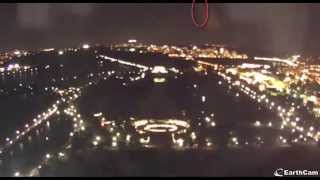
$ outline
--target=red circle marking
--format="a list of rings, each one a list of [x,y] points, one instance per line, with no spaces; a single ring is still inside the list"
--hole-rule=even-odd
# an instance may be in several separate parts
[[[192,5],[191,12],[192,20],[195,26],[200,27],[198,28],[202,28],[207,25],[209,16],[209,11],[208,2],[209,1],[205,0],[205,12],[204,10],[205,19],[202,24],[200,24],[196,21],[195,14],[195,0],[193,0]]]

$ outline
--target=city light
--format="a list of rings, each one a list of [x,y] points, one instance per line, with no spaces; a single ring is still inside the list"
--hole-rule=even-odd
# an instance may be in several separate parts
[[[19,177],[20,176],[20,172],[15,172],[14,175],[15,177]]]
[[[4,134],[0,147],[1,157],[16,159],[18,152],[27,153],[26,149],[33,147],[33,143],[40,143],[41,161],[30,160],[35,167],[28,165],[21,165],[21,169],[10,169],[9,176],[39,176],[39,169],[46,170],[46,166],[57,165],[56,161],[68,161],[74,157],[73,153],[77,152],[85,157],[91,152],[95,153],[115,151],[138,149],[156,149],[160,151],[171,149],[179,151],[190,150],[220,151],[226,148],[244,150],[248,147],[261,150],[268,146],[277,150],[281,147],[308,147],[317,147],[320,136],[319,126],[320,106],[320,97],[318,93],[320,66],[303,62],[303,56],[294,55],[287,58],[260,57],[250,58],[244,53],[237,52],[227,46],[209,45],[194,45],[186,46],[143,44],[131,39],[127,43],[98,47],[84,44],[79,48],[68,48],[56,51],[52,48],[39,50],[46,57],[55,57],[57,61],[48,61],[44,58],[41,65],[35,65],[26,61],[13,61],[0,67],[0,80],[7,87],[0,87],[0,96],[16,98],[21,96],[27,102],[36,96],[43,98],[40,111],[30,113],[23,117],[20,125],[10,130],[10,134]],[[82,61],[82,54],[91,61],[82,70],[78,70],[73,61],[66,58]],[[65,144],[52,148],[59,137],[53,129],[58,127],[62,129],[67,128],[62,135]],[[10,52],[16,55],[24,55],[24,50]],[[7,162],[0,158],[0,165],[9,166]],[[154,63],[151,57],[156,57],[160,54],[161,58]]]
[[[84,49],[89,49],[90,47],[90,45],[88,44],[83,44],[82,47]]]
[[[137,43],[137,40],[133,39],[129,39],[128,42],[129,43]]]

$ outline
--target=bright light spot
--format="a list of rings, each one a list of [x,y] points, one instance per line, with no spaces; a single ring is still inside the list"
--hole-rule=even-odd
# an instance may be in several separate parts
[[[128,43],[136,43],[138,41],[134,39],[130,39],[129,38]]]
[[[96,139],[98,141],[102,140],[101,139],[101,137],[100,136],[96,136],[95,140]]]
[[[14,52],[15,55],[20,55],[22,53],[18,50],[17,50],[15,51]]]
[[[97,141],[93,141],[93,145],[96,146],[98,145],[98,142]]]
[[[134,48],[130,48],[129,51],[131,52],[135,52],[137,50]]]
[[[96,117],[99,117],[103,115],[102,112],[98,112],[100,113],[96,113],[92,116]]]
[[[85,127],[83,126],[81,126],[81,130],[84,131],[85,129]]]
[[[164,74],[168,73],[167,69],[163,66],[156,66],[152,69],[152,73],[155,74],[159,73]]]
[[[20,176],[20,172],[15,172],[14,175],[15,177],[19,177]]]
[[[184,140],[180,138],[177,140],[177,143],[180,148],[181,147],[183,146]]]
[[[74,133],[72,132],[71,131],[69,135],[72,137],[74,136]]]
[[[46,158],[48,159],[52,156],[50,154],[46,154]]]
[[[128,134],[126,137],[126,141],[130,141],[131,137],[132,136]]]
[[[314,129],[314,127],[312,126],[308,129],[311,131],[315,130]]]
[[[191,134],[191,139],[194,140],[196,139],[196,135],[193,131]]]
[[[204,102],[206,101],[206,97],[204,96],[201,97],[203,103]]]
[[[163,83],[167,80],[164,78],[155,78],[152,80],[156,83]]]
[[[112,147],[116,147],[117,146],[117,142],[113,141],[112,143]]]
[[[83,47],[81,48],[85,49],[89,49],[91,47],[87,44],[85,44],[81,46]]]
[[[235,137],[233,137],[232,140],[233,142],[237,142],[237,138]]]
[[[205,121],[208,122],[212,121],[211,120],[209,117],[205,117]]]

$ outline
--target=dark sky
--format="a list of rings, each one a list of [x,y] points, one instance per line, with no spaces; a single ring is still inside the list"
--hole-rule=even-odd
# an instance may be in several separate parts
[[[192,23],[190,12],[191,3],[149,4],[44,4],[0,4],[0,50],[17,48],[60,47],[74,47],[84,42],[93,43],[100,43],[123,42],[130,38],[136,38],[139,42],[164,44],[201,43],[225,43],[229,45],[242,48],[250,52],[259,53],[273,53],[277,55],[284,55],[288,53],[307,53],[320,54],[320,24],[320,4],[210,4],[210,14],[208,26],[204,29],[198,29]]]

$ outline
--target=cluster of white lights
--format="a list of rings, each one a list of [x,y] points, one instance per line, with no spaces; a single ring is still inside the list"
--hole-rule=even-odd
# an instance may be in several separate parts
[[[211,119],[215,116],[213,115],[215,114],[211,113],[210,116],[206,116],[204,119],[206,123],[210,125],[211,127],[215,127],[216,125],[215,121],[214,121]]]
[[[181,120],[174,119],[162,120],[155,120],[149,119],[151,120],[147,120],[143,119],[145,120],[138,120],[133,122],[133,125],[137,131],[142,133],[151,132],[158,133],[173,132],[182,131],[190,127],[189,123],[185,121]]]
[[[280,105],[278,105],[273,101],[270,100],[265,94],[261,95],[260,95],[249,87],[239,81],[231,83],[231,78],[227,76],[227,75],[220,72],[219,71],[218,75],[222,76],[227,82],[233,86],[238,87],[243,93],[247,95],[254,100],[261,104],[265,104],[270,110],[275,111],[282,121],[280,128],[281,131],[285,127],[291,128],[291,133],[300,133],[299,139],[303,139],[304,142],[306,142],[306,137],[307,137],[311,138],[317,142],[319,141],[320,136],[320,132],[315,132],[315,127],[311,126],[307,128],[298,125],[299,121],[302,124],[299,117],[293,117],[295,113],[296,115],[295,109],[295,107],[288,108],[284,108]],[[261,126],[261,122],[255,122],[254,126],[258,127]],[[271,127],[273,126],[271,122],[267,123],[267,127]],[[291,142],[297,142],[297,139],[296,139]]]
[[[184,146],[184,141],[186,141],[182,138],[176,138],[174,133],[171,134],[172,140],[172,142],[176,145],[177,145],[178,148],[183,148]]]
[[[96,136],[92,143],[95,147],[96,146],[101,142],[101,137],[100,136]]]
[[[18,73],[20,73],[24,72],[28,70],[31,72],[35,71],[39,68],[34,67],[34,68],[29,67],[31,66],[21,66],[18,64],[11,64],[6,67],[0,67],[0,73],[2,73],[2,75],[6,75],[4,74],[7,73],[7,75]]]
[[[153,68],[152,69],[151,73],[155,74],[159,74],[157,73],[162,74],[167,74],[168,73],[167,69],[163,66],[156,66]]]
[[[239,144],[238,139],[237,137],[232,137],[231,140],[235,145],[238,145]]]
[[[81,118],[81,115],[77,113],[77,110],[73,104],[69,101],[69,107],[67,107],[64,111],[64,113],[72,117],[73,123],[74,121],[74,125],[73,132],[72,130],[69,134],[71,138],[73,137],[75,132],[85,130],[84,122]],[[74,100],[78,97],[73,96],[81,91],[80,90],[79,88],[69,88],[68,90],[64,90],[64,91],[59,90],[59,92],[62,97],[63,98],[61,98],[63,102],[66,102],[64,98],[65,96],[69,96],[69,100]],[[44,158],[44,162],[41,163],[27,175],[25,176],[34,176],[38,174],[34,173],[39,171],[34,171],[41,169],[45,163],[43,163],[54,157],[54,155],[49,153],[46,153]],[[55,105],[52,107],[56,108],[54,109],[55,111],[51,113],[54,114],[54,112],[59,115],[61,113],[57,110],[60,103],[62,101],[57,101]],[[57,155],[58,158],[64,158],[66,155],[66,153],[64,152],[59,152]],[[31,128],[30,127],[27,123],[25,127]],[[65,149],[69,149],[67,148],[71,146],[66,146]],[[96,139],[100,140],[100,136]],[[46,140],[48,140],[48,137],[46,137]],[[38,116],[38,118],[40,117],[42,116]],[[49,115],[45,116],[46,117]]]
[[[29,125],[30,124],[25,124],[25,125],[23,130],[15,130],[16,137],[11,139],[7,137],[5,140],[6,142],[2,151],[3,152],[7,149],[13,145],[28,134],[28,133],[34,129],[35,129],[45,122],[48,122],[48,119],[57,112],[58,112],[58,106],[60,102],[61,101],[57,101],[56,103],[51,106],[48,110],[42,113],[37,115],[37,117],[33,119],[33,123]]]
[[[276,62],[285,63],[289,65],[290,66],[297,66],[297,63],[289,59],[272,58],[265,57],[254,57],[254,60],[258,60],[267,61]]]
[[[66,114],[73,118],[72,119],[74,123],[73,125],[74,129],[73,131],[75,132],[84,131],[86,130],[83,119],[81,118],[81,114],[77,113],[77,110],[74,105],[71,104],[69,107],[64,110],[65,114]],[[70,134],[70,136],[73,136],[73,134]]]
[[[66,90],[60,90],[54,87],[53,91],[56,92],[61,95],[62,98],[58,101],[59,103],[57,104],[61,104],[59,102],[68,103],[68,107],[64,109],[64,113],[70,116],[74,122],[73,126],[74,128],[69,134],[71,138],[74,136],[76,131],[81,131],[85,130],[84,122],[81,117],[74,105],[71,102],[79,97],[80,88],[70,88]],[[140,69],[140,75],[134,80],[138,80],[145,77],[145,71],[150,69],[149,67],[120,60],[116,60],[118,61],[118,63],[122,64],[136,67]],[[53,110],[50,111],[48,115],[46,114],[37,117],[39,118],[43,118],[45,119],[55,113],[59,115],[60,113],[58,110],[58,106],[55,106]],[[117,146],[117,141],[121,133],[117,133],[115,137],[116,141],[115,142],[113,137],[112,146],[115,147]],[[45,160],[53,159],[51,158],[55,155],[53,155],[49,153],[45,154]],[[101,141],[101,137],[96,137],[96,138],[92,144],[96,144],[95,141],[98,143]],[[59,152],[57,156],[61,158],[65,156],[65,152]],[[34,125],[25,124],[25,128],[33,129]],[[19,134],[24,135],[26,132],[18,130],[17,129],[16,134]],[[126,137],[126,141],[130,143],[131,135],[128,134]],[[14,144],[14,140],[7,138],[6,140],[10,144]],[[42,124],[45,120],[39,120],[41,121],[36,120],[36,125]],[[89,45],[83,45],[82,48],[85,49],[90,49]],[[61,50],[59,52],[58,50],[58,55],[63,55],[65,51]],[[150,141],[150,137],[149,139],[145,139],[144,143],[146,143]],[[17,172],[16,175],[21,177],[21,173]],[[42,168],[42,167],[41,163],[37,168],[38,169]],[[44,139],[49,140],[48,136]],[[46,87],[45,90],[47,91],[49,88]],[[4,149],[1,149],[1,154]],[[176,71],[178,70],[174,69],[172,70]],[[61,78],[62,80],[65,78]],[[149,128],[153,129],[153,127]]]
[[[74,100],[79,96],[75,97],[75,94],[80,92],[80,88],[70,88],[67,90],[60,90],[58,91],[61,96],[62,96],[61,100],[56,101],[51,110],[50,107],[47,113],[42,113],[36,117],[40,120],[34,119],[35,124],[31,125],[27,124],[26,123],[25,128],[29,129],[28,131],[35,128],[44,122],[47,122],[47,126],[50,125],[48,121],[44,121],[47,119],[52,115],[56,113],[57,114],[59,115],[58,107],[61,103],[62,100],[62,102],[66,102],[65,96],[69,96],[70,97],[66,99],[73,100]],[[71,138],[74,136],[74,132],[78,131],[82,131],[85,130],[84,122],[81,118],[81,115],[77,113],[77,111],[71,101],[68,101],[69,105],[64,111],[64,113],[72,117],[72,118],[74,122],[74,126],[73,130],[69,134]],[[37,167],[37,168],[31,170],[30,174],[25,174],[25,176],[35,176],[39,174],[35,173],[39,171],[38,170],[42,168],[44,163],[42,162]],[[44,162],[49,160],[49,159],[53,158],[53,154],[47,153],[44,157]],[[65,157],[65,152],[58,152],[57,157],[61,159]],[[18,130],[15,132],[22,135],[26,133],[22,132]],[[6,141],[9,141],[10,144],[14,144],[9,138],[7,138]],[[65,149],[69,149],[67,148],[71,146],[66,146]],[[45,140],[49,140],[48,136]],[[21,172],[19,175],[22,176]],[[15,173],[14,176],[16,175]]]
[[[299,126],[300,123],[303,124],[299,117],[292,117],[295,113],[294,109],[284,108],[266,97],[265,95],[260,95],[250,88],[251,87],[246,86],[239,81],[231,83],[231,78],[223,74],[222,75],[228,82],[234,86],[238,86],[242,92],[258,102],[266,104],[271,109],[277,112],[283,121],[281,127],[293,127],[294,132],[301,132],[299,138],[305,140],[306,136],[318,139],[320,136],[319,132],[315,133],[316,129],[314,126],[306,127]],[[172,134],[174,143],[176,143],[179,147],[183,147],[185,143],[183,138],[174,139],[174,132],[177,132],[183,128],[183,132],[190,127],[189,122],[172,119],[168,120],[143,120],[133,121],[133,124],[137,131],[143,133],[147,132],[162,133],[168,132]],[[152,73],[168,73],[168,70],[178,73],[179,71],[175,68],[166,70],[164,67],[157,67],[151,68],[146,66],[117,59],[102,55],[97,56],[112,62],[116,62],[121,64],[135,67],[141,69],[141,75],[134,78],[130,78],[131,81],[134,81],[145,78],[144,72],[147,70],[152,70]],[[74,105],[70,102],[69,105],[64,111],[64,113],[70,116],[74,122],[74,129],[69,133],[70,137],[74,136],[76,131],[84,131],[85,129],[84,122]],[[40,116],[35,120],[33,125],[26,124],[25,127],[30,130],[24,131],[16,130],[17,138],[18,139],[24,135],[29,131],[45,121],[54,113],[60,114],[56,106]],[[65,102],[69,102],[80,97],[73,89],[72,91],[60,91],[61,95],[68,95],[67,99],[62,97],[61,101]],[[112,136],[112,147],[118,146],[118,140],[121,135],[119,132],[114,136]],[[212,119],[213,116],[208,116],[203,119],[213,127],[217,125]],[[92,142],[95,147],[101,142],[101,136],[96,136]],[[140,138],[140,143],[147,144],[151,141],[149,136],[146,138]],[[181,57],[188,59],[193,59],[193,54],[183,54],[182,52]],[[240,144],[239,143],[238,137],[232,136],[231,141],[236,145]],[[197,137],[195,132],[191,132],[190,136],[192,140],[196,140]],[[14,144],[15,140],[14,139],[6,138],[7,144]],[[113,125],[110,129],[115,125],[109,121],[105,121],[101,123],[103,126],[111,124]],[[165,78],[155,78],[155,82],[165,82]],[[264,125],[259,121],[255,121],[254,126],[259,127]],[[201,61],[198,61],[199,64],[213,66],[213,64]],[[131,136],[132,135],[128,134],[125,136],[126,142],[130,142]],[[285,144],[289,141],[281,136],[280,137],[281,142]],[[47,153],[45,156],[46,159],[51,159],[53,155]],[[211,140],[206,140],[206,146],[212,146]],[[65,157],[65,152],[59,152],[58,157]],[[87,43],[82,46],[83,49],[89,49],[90,47]],[[96,113],[93,117],[101,117],[103,113]],[[205,96],[201,96],[201,101],[206,102],[207,100]],[[270,128],[274,125],[270,122],[265,125]],[[21,172],[16,172],[13,176],[21,176]],[[10,70],[18,69],[22,67],[13,66]],[[129,40],[128,43],[136,43],[136,40]],[[192,50],[199,51],[198,47],[194,46]],[[64,51],[60,50],[57,54],[63,55]],[[8,69],[0,68],[0,73],[5,71]],[[280,61],[276,59],[263,59],[265,60]],[[207,55],[200,54],[199,57],[207,57]],[[128,50],[134,52],[136,48],[132,48]],[[89,77],[93,77],[95,75],[90,73]],[[236,93],[236,97],[240,96],[240,93]],[[117,77],[115,77],[123,80],[123,77]],[[93,82],[89,82],[89,86],[93,84]],[[194,88],[199,87],[195,83]],[[258,137],[258,140],[262,141],[261,137]],[[38,169],[43,168],[39,164]],[[219,81],[219,85],[221,85],[222,81]],[[48,51],[55,50],[53,49],[49,49]],[[179,50],[181,48],[173,48]],[[49,140],[47,136],[45,140]],[[1,149],[0,154],[1,154],[3,149]],[[170,57],[173,54],[169,54]]]
[[[126,65],[135,67],[141,69],[143,69],[145,71],[149,69],[149,67],[142,65],[126,61],[118,59],[113,58],[103,55],[99,55],[99,57],[104,59],[107,60],[111,61],[112,62],[118,62],[118,63]]]

